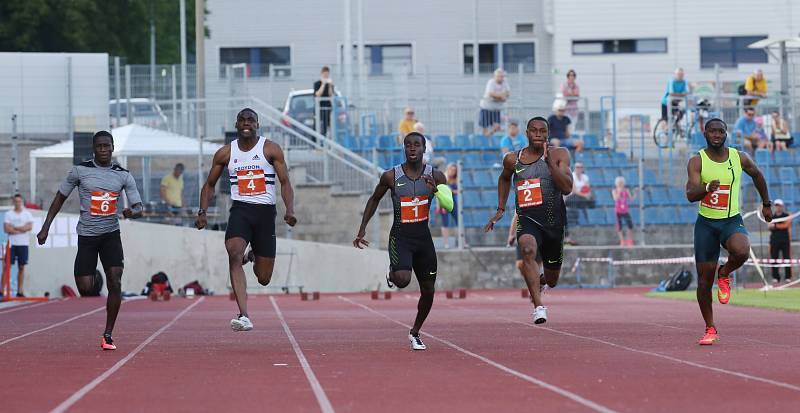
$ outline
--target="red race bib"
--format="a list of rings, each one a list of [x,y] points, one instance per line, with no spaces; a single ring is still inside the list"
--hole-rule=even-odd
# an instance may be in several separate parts
[[[253,170],[243,170],[237,171],[237,179],[239,195],[246,196],[254,196],[264,194],[266,193],[266,182],[264,173],[262,169],[257,169]]]
[[[534,178],[518,181],[517,184],[517,199],[520,208],[543,205],[542,196],[540,178]]]
[[[401,223],[412,223],[421,222],[427,220],[429,215],[429,204],[428,197],[424,196],[400,196]]]
[[[95,191],[91,193],[90,215],[95,216],[111,216],[116,214],[117,210],[117,200],[119,196],[118,192]]]
[[[730,193],[730,185],[720,185],[718,190],[706,194],[706,195],[701,202],[701,205],[708,208],[716,210],[726,210],[728,209]]]

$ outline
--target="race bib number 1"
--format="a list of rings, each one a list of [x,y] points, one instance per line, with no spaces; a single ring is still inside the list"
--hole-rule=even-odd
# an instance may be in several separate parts
[[[400,196],[401,203],[401,223],[412,223],[421,222],[427,220],[429,215],[429,202],[427,196]]]
[[[254,196],[264,194],[266,193],[266,182],[264,173],[262,169],[256,169],[254,170],[241,170],[236,172],[237,174],[238,189],[239,195],[246,196]]]
[[[517,184],[517,199],[520,208],[543,205],[540,178],[534,178],[518,181]]]
[[[90,215],[95,216],[111,216],[117,214],[117,200],[119,196],[118,192],[95,191],[91,193]]]
[[[707,193],[701,202],[701,205],[708,208],[716,210],[727,210],[728,208],[730,192],[730,185],[720,185],[718,190],[713,192]]]

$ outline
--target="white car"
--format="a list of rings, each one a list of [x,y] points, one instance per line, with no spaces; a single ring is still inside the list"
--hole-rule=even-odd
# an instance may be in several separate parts
[[[119,124],[117,124],[117,104],[116,100],[109,100],[109,108],[110,124],[112,128],[126,125],[130,123],[134,123],[154,128],[163,129],[167,129],[168,120],[159,105],[151,99],[147,98],[132,98],[130,99],[120,99],[119,104]],[[130,101],[131,107],[131,120],[128,119],[128,101]]]

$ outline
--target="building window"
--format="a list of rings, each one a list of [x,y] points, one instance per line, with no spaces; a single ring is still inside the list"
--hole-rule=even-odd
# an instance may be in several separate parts
[[[247,64],[248,73],[248,77],[265,77],[270,75],[270,65],[275,66],[291,66],[290,51],[290,47],[265,47],[261,48],[220,48],[220,77],[225,77],[225,65],[232,64]],[[285,76],[291,76],[291,71],[287,68],[281,68],[280,75]]]
[[[411,74],[413,65],[412,58],[412,44],[388,44],[384,45],[364,45],[364,60],[368,75],[375,76],[397,74]],[[358,64],[357,46],[353,45],[352,60],[354,65]],[[344,47],[340,46],[340,54]],[[339,59],[343,62],[343,54]]]
[[[667,53],[667,42],[666,38],[654,38],[652,39],[621,39],[599,40],[576,40],[572,42],[572,49],[573,55],[608,54],[627,54],[650,53]]]
[[[479,73],[490,73],[502,66],[506,71],[513,72],[517,72],[521,64],[524,72],[531,73],[535,72],[535,44],[531,42],[498,43],[479,43],[478,54],[479,61],[478,62]],[[474,73],[474,48],[472,43],[467,43],[463,45],[463,69],[465,74],[470,74]],[[502,47],[502,61],[498,58]]]
[[[700,46],[701,68],[713,68],[716,63],[721,67],[726,68],[735,68],[741,63],[767,63],[768,59],[766,51],[758,49],[749,49],[748,45],[760,40],[766,39],[768,36],[741,36],[737,37],[700,37]]]

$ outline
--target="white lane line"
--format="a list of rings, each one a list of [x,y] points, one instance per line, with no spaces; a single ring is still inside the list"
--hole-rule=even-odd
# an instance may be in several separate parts
[[[105,309],[107,307],[103,306],[90,311],[77,315],[65,320],[48,326],[43,328],[28,332],[19,336],[13,337],[0,342],[0,346],[4,345],[31,335],[51,329],[68,323],[78,319],[92,314]]]
[[[553,385],[536,378],[520,372],[480,355],[465,349],[445,339],[440,338],[425,332],[420,332],[425,336],[430,338],[462,353],[477,359],[487,364],[516,377],[551,391],[577,403],[585,406],[594,411],[608,413],[616,412],[616,411],[585,398],[560,387]],[[338,296],[338,298],[379,316],[387,320],[410,329],[412,326],[393,319],[388,316],[365,305],[356,302],[342,296]]]
[[[796,350],[800,350],[800,347],[788,344],[779,344],[761,340],[753,339],[748,337],[736,336],[729,336],[733,339],[741,340],[754,343],[772,346],[782,348]],[[696,329],[692,329],[688,328],[657,323],[643,322],[642,324],[653,326],[673,329],[687,331],[696,331]],[[727,333],[725,337],[728,337]]]
[[[174,318],[151,335],[127,355],[103,373],[75,393],[52,410],[49,413],[57,413],[64,412],[80,400],[87,394],[122,367],[135,356],[146,346],[175,323],[180,318],[197,305],[204,301],[205,297],[201,297],[200,299],[187,307],[177,314]]]
[[[54,300],[50,300],[43,302],[27,305],[21,305],[15,306],[10,309],[0,311],[0,314],[10,313],[13,312],[23,310],[40,306],[50,304],[55,302],[62,301],[62,299],[52,299]]]
[[[555,329],[541,326],[537,326],[531,323],[523,322],[502,317],[497,318],[514,323],[545,330],[572,337],[592,341],[633,352],[652,356],[702,369],[713,371],[749,380],[757,381],[795,391],[800,392],[800,386],[796,386],[788,383],[743,373],[706,365],[658,353],[638,349],[592,337],[584,336]]]
[[[308,381],[314,393],[322,412],[325,413],[331,413],[335,412],[324,390],[315,375],[295,338],[292,333],[274,297],[270,295],[270,300],[282,325],[284,330],[301,365]]]

